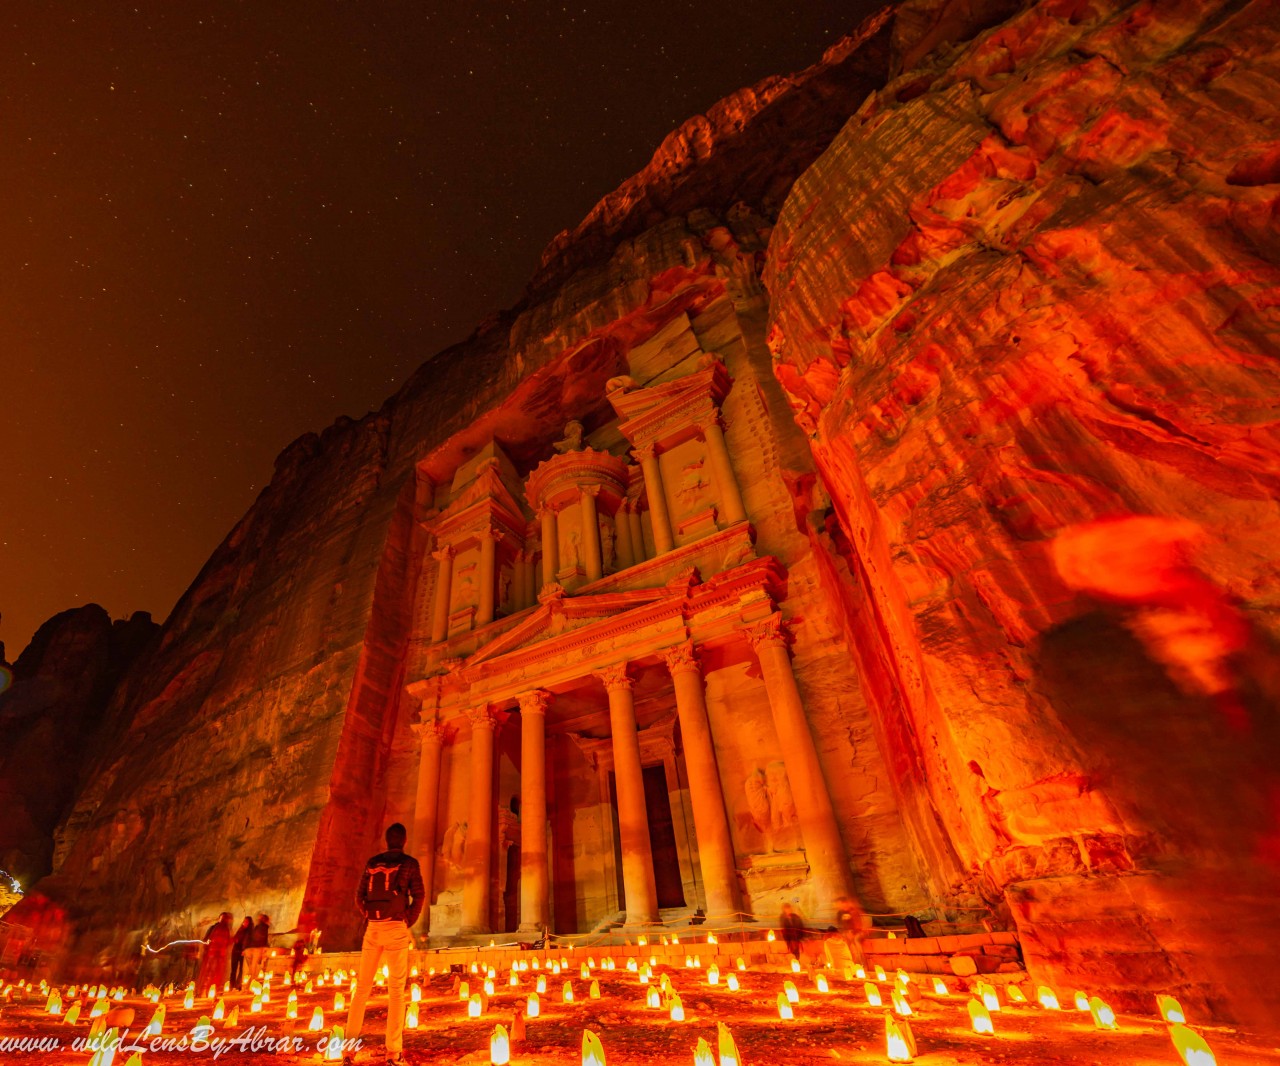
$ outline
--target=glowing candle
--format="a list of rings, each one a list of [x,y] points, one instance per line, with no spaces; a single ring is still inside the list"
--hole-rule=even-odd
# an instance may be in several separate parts
[[[1026,997],[1019,986],[1014,983],[1006,987],[1006,995],[1011,1003],[1022,1003],[1026,1002]]]
[[[647,938],[643,935],[639,935],[637,939],[638,946],[642,947],[647,945]]]
[[[89,1062],[89,1066],[112,1066],[119,1041],[115,1028],[102,1033],[96,1044],[90,1045],[97,1048]]]
[[[694,964],[693,956],[686,955],[685,960],[685,968],[693,968]]]
[[[601,1041],[590,1029],[583,1031],[582,1052],[582,1066],[606,1066],[605,1054]]]
[[[324,1027],[324,1014],[322,1008],[317,1005],[313,1012],[309,1026],[309,1031],[321,1031]]]
[[[212,1018],[215,1020],[220,1020],[224,1019],[226,1011],[224,999],[219,998],[212,1013]],[[296,1013],[292,1016],[296,1017]]]
[[[224,1028],[231,1029],[235,1029],[238,1025],[239,1007],[233,1006],[224,1023]]]
[[[1170,1024],[1185,1024],[1186,1020],[1185,1013],[1179,1001],[1175,997],[1167,995],[1157,995],[1156,1000],[1158,1012],[1165,1021]]]
[[[820,993],[825,993],[829,992],[829,983],[826,975],[822,973],[818,973],[815,978],[815,984],[816,990]]]
[[[503,1025],[497,1024],[491,1036],[490,1043],[490,1061],[493,1066],[504,1066],[510,1062],[510,1043],[507,1031]]]
[[[415,1029],[419,1027],[419,1004],[416,1002],[411,1002],[406,1009],[404,1026],[408,1028]]]
[[[313,992],[313,982],[309,979],[304,986],[304,994],[309,994]]]
[[[540,1000],[537,991],[529,994],[526,1001],[526,1013],[529,1018],[534,1018],[540,1016]]]
[[[714,944],[718,943],[717,939],[714,933],[709,933],[706,942],[709,944]]]
[[[632,958],[627,961],[626,967],[629,972],[638,972],[638,961],[634,958]]]
[[[911,1007],[906,998],[898,988],[892,990],[891,997],[895,1013],[901,1016],[910,1016],[913,1012]]]
[[[286,1019],[297,1019],[297,996],[296,992],[290,992],[286,1005]]]
[[[728,1027],[723,1022],[717,1022],[717,1029],[720,1066],[740,1066],[740,1056],[734,1039]]]
[[[899,968],[896,972],[896,979],[904,988],[909,984],[911,979],[909,974],[905,971]]]
[[[854,968],[854,977],[858,980],[866,980],[866,972],[864,966],[859,965]]]
[[[188,988],[183,1000],[183,1005],[184,1009],[192,1009],[194,1005],[194,992]],[[105,1011],[105,999],[100,999],[94,1008],[94,1012],[98,1014],[98,1006],[100,1003]]]
[[[787,1020],[794,1018],[794,1013],[790,1002],[785,993],[778,993],[777,1008],[780,1019]]]
[[[791,969],[793,973],[799,973],[801,970],[801,966],[799,960],[795,958],[793,958],[790,963]]]
[[[592,980],[589,989],[589,998],[594,999],[598,999],[602,997],[598,980]]]
[[[775,933],[771,928],[767,934],[767,942],[774,942],[776,939]]]
[[[536,992],[541,994],[546,992],[546,984],[547,984],[545,975],[541,974],[537,977],[536,988]]]
[[[677,995],[673,997],[670,1009],[670,1017],[672,1021],[685,1021],[685,1016],[681,998]]]
[[[717,985],[719,982],[719,970],[717,966],[713,964],[707,971],[707,983],[710,985]]]
[[[574,994],[572,985],[570,981],[566,981],[563,986],[562,995],[564,1002],[574,1002]]]
[[[739,971],[745,971],[747,968],[745,957],[739,956],[736,958],[735,965]]]
[[[465,1000],[469,998],[471,993],[470,992],[469,982],[465,981],[461,981],[458,988],[458,996],[460,1000]]]
[[[345,998],[343,992],[335,992],[333,1007],[334,1012],[342,1012],[345,1008]]]
[[[343,1056],[344,1032],[342,1026],[334,1026],[325,1047],[324,1056],[324,1061],[341,1061]]]
[[[583,963],[580,968],[580,977],[584,980],[588,979],[590,975],[590,971],[587,964]]]
[[[416,1003],[421,1001],[422,993],[421,987],[417,982],[413,982],[410,988],[410,1001]]]
[[[484,981],[483,988],[484,993],[488,996],[493,996],[495,992],[495,986],[494,982],[491,978]]]
[[[789,980],[784,982],[784,993],[787,999],[790,1003],[795,1004],[799,1002],[799,996],[797,986]]]
[[[468,1017],[479,1017],[482,1012],[481,994],[477,993],[469,997],[468,1002]]]
[[[916,1050],[915,1041],[908,1021],[895,1019],[886,1011],[885,1016],[886,1057],[890,1063],[913,1063]]]
[[[705,1038],[699,1038],[695,1049],[694,1060],[694,1066],[717,1066],[716,1061],[710,1046]]]
[[[672,944],[679,944],[679,938],[678,934],[673,933],[670,938]]]
[[[80,1002],[75,1002],[68,1010],[64,1018],[64,1023],[74,1025],[78,1022],[81,1008]]]
[[[1090,1011],[1089,998],[1085,992],[1078,990],[1073,995],[1074,1006],[1077,1011]]]
[[[250,1007],[251,1013],[260,1013],[262,1010],[264,1000],[262,995],[260,994],[253,997]]]
[[[949,989],[943,980],[939,977],[934,977],[932,982],[933,986],[933,990],[936,995],[945,996],[949,996]]]
[[[876,965],[874,968],[875,980],[878,982],[883,982],[888,978],[884,969],[881,965]]]
[[[870,1006],[882,1006],[882,999],[878,988],[871,982],[864,983],[864,993]]]
[[[990,1013],[984,1004],[976,999],[970,999],[968,1003],[968,1009],[971,1020],[973,1031],[980,1034],[994,1034],[994,1029]]]
[[[999,1012],[1001,1009],[997,993],[994,987],[985,983],[979,983],[979,992],[984,1004],[989,1011],[995,1012]]]
[[[1037,993],[1037,1000],[1042,1007],[1047,1010],[1060,1010],[1060,1004],[1055,993],[1049,986],[1038,986]]]
[[[58,991],[54,990],[50,994],[45,1007],[46,1012],[51,1015],[57,1015],[61,1014],[63,1009],[62,998]]]
[[[1169,1034],[1179,1055],[1187,1066],[1216,1066],[1216,1059],[1206,1041],[1195,1031],[1180,1023],[1174,1023],[1169,1030]]]
[[[728,990],[735,992],[739,990],[739,982],[736,974],[729,974],[726,982]]]
[[[1088,1000],[1088,1005],[1096,1028],[1105,1031],[1112,1031],[1118,1028],[1114,1012],[1106,1002],[1095,996]]]
[[[652,1009],[660,1009],[662,1004],[661,994],[657,988],[650,987],[647,993],[646,1002],[647,1006]]]

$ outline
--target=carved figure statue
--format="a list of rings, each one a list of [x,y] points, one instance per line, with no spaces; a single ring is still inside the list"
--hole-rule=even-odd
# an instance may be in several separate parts
[[[510,600],[510,593],[512,582],[512,576],[509,572],[504,570],[500,575],[498,579],[499,589],[499,604],[505,606],[509,604]]]
[[[771,845],[774,851],[790,851],[800,846],[798,831],[798,818],[784,763],[776,760],[767,767],[766,776],[770,801],[770,814]]]
[[[607,522],[600,522],[600,536],[603,568],[607,572],[614,570],[615,550],[615,538],[613,526]]]
[[[582,422],[575,420],[570,420],[565,427],[565,436],[560,441],[554,442],[553,446],[557,452],[562,454],[571,452],[582,451],[584,447],[584,428]]]
[[[744,790],[751,819],[757,830],[763,833],[767,832],[771,824],[769,792],[765,772],[758,767],[744,780]]]
[[[568,549],[566,553],[566,561],[573,567],[578,566],[581,560],[581,537],[577,529],[568,532]]]
[[[455,822],[444,834],[441,846],[441,853],[446,862],[460,867],[463,861],[468,824],[464,822]]]
[[[686,513],[695,509],[704,489],[709,485],[704,475],[704,460],[698,459],[685,465],[682,470],[680,483],[677,494],[681,502],[682,511]]]

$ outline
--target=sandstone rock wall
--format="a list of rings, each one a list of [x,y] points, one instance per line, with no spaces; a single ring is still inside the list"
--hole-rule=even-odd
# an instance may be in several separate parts
[[[27,887],[52,870],[54,831],[74,800],[85,761],[104,740],[104,710],[123,673],[142,655],[159,629],[144,612],[114,623],[100,606],[94,604],[63,612],[42,625],[12,669],[12,684],[0,694],[0,868]]]
[[[949,881],[1011,904],[1033,971],[1066,985],[1105,985],[1120,1002],[1147,1007],[1152,990],[1173,990],[1220,1013],[1268,1021],[1278,1015],[1276,992],[1230,977],[1266,966],[1275,886],[1277,543],[1277,339],[1280,63],[1274,6],[1263,3],[1087,3],[1040,3],[874,93],[792,191],[771,241],[766,272],[776,367],[835,508],[832,527],[849,575],[829,575],[879,721],[918,805],[938,815],[924,852]]]

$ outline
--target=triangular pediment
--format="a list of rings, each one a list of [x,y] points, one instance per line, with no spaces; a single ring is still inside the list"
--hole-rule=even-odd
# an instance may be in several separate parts
[[[466,659],[466,666],[474,666],[561,636],[569,632],[612,620],[628,612],[670,599],[684,599],[688,587],[663,587],[588,595],[567,596],[562,594],[547,596],[524,620],[480,648]]]

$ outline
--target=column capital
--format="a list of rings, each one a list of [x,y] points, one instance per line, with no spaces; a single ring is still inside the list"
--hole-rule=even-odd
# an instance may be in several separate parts
[[[581,496],[588,496],[594,498],[599,495],[600,487],[598,484],[578,484],[577,487]]]
[[[490,526],[486,526],[476,531],[475,534],[478,540],[483,541],[488,540],[496,542],[502,538],[502,532]]]
[[[432,551],[432,556],[438,561],[443,563],[452,559],[456,553],[454,547],[447,543]]]
[[[759,621],[745,627],[745,633],[754,651],[759,653],[762,648],[773,646],[779,646],[786,649],[788,645],[788,636],[783,618],[780,612],[776,612]]]
[[[660,654],[672,675],[687,671],[700,672],[700,665],[696,648],[693,641],[689,640],[669,648],[663,649]]]
[[[632,455],[642,464],[647,461],[656,458],[658,453],[656,444],[652,443],[638,446],[632,449]]]
[[[538,689],[524,694],[519,697],[519,706],[522,715],[545,715],[552,698],[549,691]]]
[[[725,425],[721,412],[717,409],[713,409],[712,411],[698,416],[693,423],[701,435],[705,435],[707,431],[713,427],[723,432]]]
[[[628,663],[620,663],[608,666],[594,672],[594,676],[601,680],[607,690],[612,691],[616,689],[623,690],[631,690],[635,681],[628,675]]]
[[[466,716],[471,723],[473,729],[487,729],[493,731],[502,717],[489,704],[478,708],[472,708],[465,711]]]
[[[423,745],[434,744],[442,744],[449,739],[451,731],[441,722],[435,718],[421,720],[411,723],[410,728],[419,739]]]

